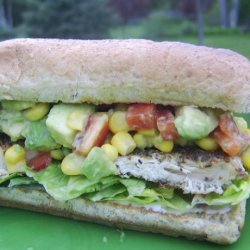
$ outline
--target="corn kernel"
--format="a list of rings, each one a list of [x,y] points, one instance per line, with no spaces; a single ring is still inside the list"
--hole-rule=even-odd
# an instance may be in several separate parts
[[[79,175],[83,174],[82,167],[83,169],[83,163],[85,158],[83,156],[76,153],[70,153],[64,158],[61,164],[61,168],[62,172],[66,175]]]
[[[113,137],[111,141],[111,144],[117,149],[118,153],[119,153],[124,156],[129,154],[130,153],[136,148],[136,144],[132,137],[129,133],[125,132],[117,132]]]
[[[250,135],[250,129],[246,129],[245,131],[244,129],[244,134],[249,135]]]
[[[240,117],[233,117],[234,120],[237,126],[241,132],[245,133],[246,130],[248,130],[248,126],[246,120],[244,118]]]
[[[144,130],[141,130],[137,132],[139,133],[146,136],[157,136],[157,131],[154,129],[148,129]]]
[[[136,147],[142,149],[146,148],[148,144],[147,140],[145,136],[139,133],[136,133],[133,137],[134,140],[136,144]]]
[[[19,172],[25,172],[26,162],[26,160],[21,160],[19,161],[14,164],[6,162],[7,169],[9,174]]]
[[[196,140],[196,144],[201,148],[207,151],[215,151],[218,147],[218,145],[214,139],[210,137],[205,137],[201,139],[197,141]]]
[[[241,156],[243,164],[248,171],[250,171],[250,148],[249,146],[247,150],[243,152],[242,156]]]
[[[62,150],[58,149],[59,150],[52,150],[50,153],[51,157],[56,160],[62,160],[64,158],[64,154]]]
[[[20,161],[23,160],[25,160],[25,151],[23,147],[17,144],[14,144],[14,145],[7,149],[7,151],[5,153],[4,158],[6,162],[6,163],[15,164]]]
[[[37,121],[41,119],[49,112],[50,106],[48,103],[38,103],[33,106],[33,107],[28,109],[24,111],[23,112],[24,116],[31,121]]]
[[[109,144],[103,144],[101,148],[103,149],[111,161],[115,161],[118,157],[118,152],[117,150],[113,145]]]
[[[85,127],[89,117],[89,114],[84,110],[76,110],[69,114],[67,122],[67,126],[72,129],[74,130],[83,131],[83,130]]]
[[[168,153],[172,151],[174,146],[174,145],[173,141],[168,140],[170,141],[163,140],[159,135],[157,138],[156,136],[153,140],[153,143],[156,148],[163,152]]]
[[[242,160],[244,165],[249,172],[250,170],[250,154],[243,154],[242,156]]]
[[[115,133],[123,131],[129,131],[130,129],[129,125],[127,124],[126,117],[126,112],[124,111],[115,111],[111,116],[109,120],[109,127],[112,132]]]

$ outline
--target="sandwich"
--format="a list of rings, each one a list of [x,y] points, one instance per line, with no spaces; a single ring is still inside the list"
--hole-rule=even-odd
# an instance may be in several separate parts
[[[209,48],[176,42],[156,42],[145,40],[102,40],[96,41],[41,39],[15,39],[0,42],[0,98],[1,102],[0,119],[1,144],[0,157],[0,205],[51,214],[123,228],[209,241],[221,244],[231,244],[239,238],[244,223],[246,202],[250,193],[250,178],[247,170],[250,166],[250,131],[245,120],[238,114],[250,112],[250,60],[230,50]]]

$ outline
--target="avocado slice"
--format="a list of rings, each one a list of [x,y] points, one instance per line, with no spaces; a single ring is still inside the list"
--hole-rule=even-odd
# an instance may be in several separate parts
[[[216,128],[218,124],[218,121],[216,116],[211,110],[203,111],[196,107],[188,106],[184,106],[179,108],[176,110],[176,115],[175,120],[174,122],[179,134],[184,138],[187,139],[192,140],[196,140],[202,138],[206,136]]]
[[[48,115],[48,117],[46,121],[46,124],[51,135],[54,140],[59,144],[63,145],[63,146],[68,148],[72,148],[72,144],[77,132],[77,130],[73,129],[68,126],[68,122],[69,116],[72,112],[79,111],[87,112],[85,113],[87,114],[86,118],[95,111],[95,106],[86,104],[65,104],[61,103],[53,106]]]

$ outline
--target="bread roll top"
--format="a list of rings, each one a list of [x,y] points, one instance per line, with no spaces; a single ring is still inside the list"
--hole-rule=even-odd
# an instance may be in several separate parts
[[[137,102],[148,103],[155,103],[167,105],[196,105],[202,107],[218,108],[231,111],[246,113],[250,111],[250,63],[248,59],[230,50],[209,48],[176,42],[155,42],[147,40],[63,40],[54,39],[17,39],[0,42],[0,100],[21,100],[45,102],[56,102],[77,103],[86,102],[98,104],[125,103],[133,103]]]

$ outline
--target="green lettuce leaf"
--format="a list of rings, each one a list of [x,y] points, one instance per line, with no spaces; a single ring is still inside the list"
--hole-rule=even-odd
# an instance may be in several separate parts
[[[115,165],[108,157],[102,148],[94,147],[90,152],[85,160],[84,159],[83,174],[90,180],[99,180],[104,177],[112,175],[116,175],[118,174],[118,170]]]
[[[122,200],[127,201],[143,205],[145,204],[149,204],[160,200],[160,196],[155,190],[151,189],[146,189],[140,194],[141,195],[135,196],[130,195]]]
[[[126,188],[130,196],[141,196],[143,193],[146,187],[146,182],[143,180],[135,179],[131,178],[129,179],[120,179],[120,181]]]
[[[26,185],[37,184],[37,180],[36,182],[33,178],[27,177],[18,177],[11,179],[9,184],[8,187],[12,187],[22,185]]]
[[[191,205],[195,206],[197,204],[204,204],[217,206],[226,205],[235,205],[246,199],[248,199],[250,195],[250,177],[246,180],[243,179],[239,180],[235,180],[234,183],[229,186],[222,195],[217,194],[213,193],[202,196],[203,195],[195,195]]]
[[[118,176],[113,176],[115,175],[111,176],[105,177],[100,180],[101,185],[102,183],[102,188],[106,188],[113,185],[120,183],[120,177]]]
[[[59,165],[55,164],[52,164],[42,171],[36,172],[27,167],[26,170],[26,174],[31,177],[32,177],[38,182],[43,185],[46,191],[53,197],[58,200],[67,200],[79,197],[80,196],[85,193],[93,192],[101,189],[101,183],[96,180],[89,180],[85,177],[81,175],[82,176],[67,176],[63,174]]]
[[[13,178],[18,177],[16,176],[20,176],[20,173],[14,173],[4,176],[0,177],[0,184],[1,184],[7,181],[12,179]]]
[[[162,198],[168,199],[172,199],[174,196],[174,188],[172,187],[163,188],[161,187],[157,187],[153,189],[164,197]]]
[[[133,179],[120,179],[120,182],[125,186],[118,185],[112,186],[105,190],[100,191],[89,195],[86,197],[93,201],[108,200],[128,203],[126,202],[132,203],[143,206],[148,205],[161,205],[162,207],[174,209],[184,211],[191,207],[191,202],[185,201],[183,198],[176,194],[174,194],[174,189],[166,188],[165,191],[163,187],[158,189],[166,196],[171,198],[166,198],[160,193],[155,190],[150,188],[146,188],[146,182],[141,180]],[[136,183],[138,183],[138,188],[136,188]]]
[[[14,111],[20,111],[30,108],[35,104],[34,102],[24,101],[5,100],[1,100],[2,108],[7,110]]]
[[[19,139],[24,137],[24,132],[30,123],[22,114],[22,113],[17,111],[1,110],[0,113],[0,129],[5,133],[10,136],[12,141],[16,141]]]
[[[171,208],[177,210],[184,211],[190,208],[191,208],[191,203],[185,200],[180,196],[176,194],[175,193],[171,199],[161,199],[159,203],[164,207],[165,207]]]
[[[28,167],[26,169],[26,174],[30,177],[34,178],[34,180],[43,185],[46,191],[53,197],[58,200],[68,200],[79,197],[83,194],[91,193],[102,190],[109,187],[119,183],[119,177],[115,176],[104,177],[100,180],[95,179],[91,180],[87,179],[86,177],[82,175],[72,176],[64,175],[61,170],[60,165],[52,164],[43,170],[38,172],[34,171]]]
[[[32,150],[51,150],[61,147],[54,140],[51,136],[46,125],[45,120],[40,120],[42,121],[33,122],[30,124],[24,132],[24,136],[26,137],[25,142],[25,147]]]
[[[122,186],[124,185],[117,184],[112,186],[111,186],[97,192],[91,194],[87,194],[86,197],[92,201],[110,200],[116,200],[116,196],[125,192],[126,192],[126,187]]]

